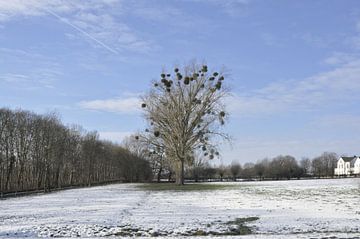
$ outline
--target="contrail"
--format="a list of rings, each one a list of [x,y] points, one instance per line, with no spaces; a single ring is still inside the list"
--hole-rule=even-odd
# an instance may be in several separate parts
[[[57,18],[64,23],[70,26],[83,34],[99,44],[100,45],[104,47],[106,49],[113,53],[118,54],[118,52],[107,45],[101,41],[92,36],[88,33],[70,22],[67,20],[63,18],[54,12],[50,10],[46,9],[45,9],[46,11]]]

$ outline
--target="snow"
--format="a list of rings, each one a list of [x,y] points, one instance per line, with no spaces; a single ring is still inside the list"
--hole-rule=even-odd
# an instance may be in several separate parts
[[[19,237],[74,237],[137,236],[145,237],[150,236],[171,237],[192,234],[200,230],[208,232],[224,232],[230,228],[226,223],[237,218],[256,217],[260,219],[246,224],[254,228],[255,234],[242,236],[244,238],[360,238],[360,178],[348,179],[275,181],[222,183],[231,186],[225,189],[210,191],[146,191],[138,188],[136,184],[119,184],[97,187],[69,190],[46,194],[0,200],[0,238]]]

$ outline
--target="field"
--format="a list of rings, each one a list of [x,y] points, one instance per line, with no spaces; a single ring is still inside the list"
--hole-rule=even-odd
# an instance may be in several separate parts
[[[69,190],[46,194],[0,200],[0,238],[17,237],[97,237],[110,236],[169,237],[191,237],[214,236],[230,238],[237,237],[242,234],[241,238],[360,238],[360,178],[354,179],[306,180],[255,182],[217,183],[198,185],[194,185],[176,190],[162,186],[158,188],[151,185],[119,184],[97,187]]]

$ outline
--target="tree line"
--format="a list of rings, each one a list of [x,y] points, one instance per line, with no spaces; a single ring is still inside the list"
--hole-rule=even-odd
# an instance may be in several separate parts
[[[39,115],[28,111],[0,108],[0,193],[33,190],[43,190],[48,191],[55,188],[78,185],[90,185],[113,181],[137,182],[150,179],[152,172],[149,162],[121,146],[106,141],[100,140],[97,132],[87,132],[79,126],[65,126],[56,114]]]
[[[268,160],[268,158],[261,160],[256,163],[246,163],[242,165],[240,163],[234,162],[230,165],[211,166],[208,162],[201,162],[196,165],[187,171],[187,178],[197,181],[202,180],[216,179],[221,180],[228,179],[226,180],[249,179],[254,179],[263,180],[270,179],[274,180],[285,179],[312,177],[320,178],[323,177],[334,177],[334,171],[338,158],[338,156],[334,153],[325,152],[319,156],[312,159],[307,158],[303,158],[300,160],[296,160],[295,157],[288,155],[281,155]]]
[[[233,180],[242,179],[273,180],[312,177],[316,178],[327,177],[334,177],[334,170],[337,164],[338,157],[336,153],[329,152],[325,152],[314,158],[303,158],[299,160],[292,156],[288,155],[282,155],[272,158],[266,158],[255,163],[246,163],[242,165],[238,162],[234,162],[228,165],[221,164],[220,166],[215,166],[211,165],[209,159],[201,154],[194,155],[192,159],[192,163],[187,165],[185,169],[184,176],[186,180],[200,181],[215,180]],[[122,144],[133,153],[139,157],[144,158],[149,162],[154,176],[153,180],[158,182],[163,181],[174,181],[174,176],[176,172],[171,165],[171,161],[161,149],[153,150],[154,145],[145,141],[137,140],[138,134],[127,137]]]
[[[48,190],[70,186],[85,186],[114,181],[133,182],[152,180],[159,181],[163,180],[174,181],[176,173],[164,150],[155,143],[157,138],[151,140],[152,144],[137,139],[139,134],[131,136],[125,140],[122,146],[117,145],[107,141],[100,140],[97,132],[87,132],[79,126],[64,126],[56,114],[39,115],[25,110],[13,110],[2,108],[0,112],[0,193],[33,190]],[[220,180],[253,179],[263,180],[270,179],[287,179],[305,177],[333,177],[338,157],[335,153],[325,153],[312,159],[306,158],[298,160],[289,155],[283,156],[281,155],[271,159],[264,159],[254,163],[246,163],[242,165],[235,162],[230,165],[211,166],[207,158],[201,154],[195,155],[191,158],[191,163],[185,167],[184,178],[196,181],[216,179]]]

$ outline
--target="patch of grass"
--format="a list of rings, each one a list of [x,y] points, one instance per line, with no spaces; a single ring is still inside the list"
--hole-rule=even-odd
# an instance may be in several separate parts
[[[195,237],[210,236],[212,237],[217,236],[232,236],[247,235],[255,233],[254,231],[255,227],[251,226],[247,226],[246,223],[254,221],[260,219],[257,217],[247,217],[245,218],[237,218],[234,220],[226,222],[220,221],[216,221],[210,224],[206,224],[206,227],[202,227],[194,229],[190,229],[186,231],[173,233],[175,232],[171,230],[170,231],[162,230],[154,230],[151,228],[135,228],[127,226],[121,226],[121,231],[110,232],[106,236],[110,237],[114,236],[123,237],[170,237],[180,236],[185,238],[186,237],[190,237],[197,236]],[[217,225],[215,229],[210,226]]]
[[[198,230],[194,232],[193,235],[196,236],[204,236],[208,235],[208,233],[202,230]]]
[[[151,183],[147,184],[141,184],[136,186],[140,189],[154,191],[192,191],[217,190],[228,189],[234,186],[229,185],[218,184],[204,183],[190,183],[183,185],[177,185],[173,183]]]
[[[226,222],[224,224],[228,226],[227,230],[223,231],[207,231],[200,229],[193,231],[189,234],[185,234],[182,236],[210,236],[208,235],[217,236],[233,236],[246,235],[253,234],[253,227],[248,227],[250,226],[244,225],[248,222],[250,222],[255,221],[259,219],[258,217],[248,217],[246,218],[236,218],[235,220]]]
[[[239,225],[243,224],[247,222],[255,221],[259,219],[259,217],[247,217],[245,218],[236,218],[235,220],[226,222],[227,225]]]
[[[229,230],[227,235],[246,235],[251,234],[253,233],[252,228],[246,225],[245,224],[245,223],[255,221],[259,219],[259,217],[249,217],[245,218],[236,218],[235,220],[224,223],[228,225],[230,225]]]

